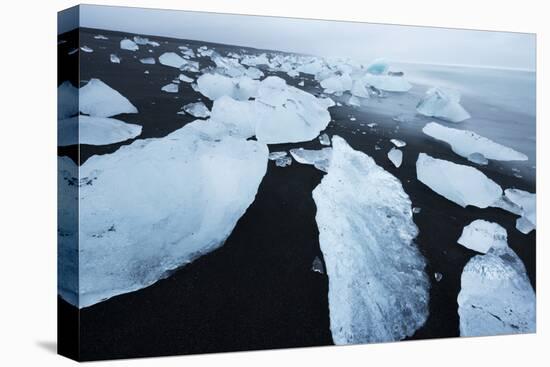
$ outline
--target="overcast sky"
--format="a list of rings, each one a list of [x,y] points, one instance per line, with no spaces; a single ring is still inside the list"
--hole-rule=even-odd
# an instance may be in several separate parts
[[[525,69],[534,70],[536,63],[536,40],[533,34],[460,30],[452,29],[345,22],[324,21],[271,17],[265,17],[136,8],[82,5],[80,15],[80,26],[87,27],[123,31],[135,34],[155,35],[246,46],[326,56],[347,57],[366,62],[378,57],[383,57],[391,61],[437,64],[454,64]]]

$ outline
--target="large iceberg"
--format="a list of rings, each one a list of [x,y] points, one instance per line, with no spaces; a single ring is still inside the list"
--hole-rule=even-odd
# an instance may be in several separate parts
[[[99,79],[92,78],[85,86],[79,89],[79,106],[80,112],[91,116],[100,117],[109,117],[120,114],[127,113],[137,113],[138,111],[136,107],[125,97],[117,91],[110,87]]]
[[[533,333],[536,329],[536,297],[526,272],[525,266],[515,252],[504,243],[490,248],[486,254],[473,257],[465,266],[461,278],[461,289],[457,299],[460,330],[460,336],[480,336],[523,333]]]
[[[482,253],[486,253],[492,247],[507,246],[507,231],[501,226],[499,224],[483,220],[476,220],[463,228],[463,232],[457,242],[467,248]]]
[[[317,207],[316,219],[319,230],[319,240],[329,280],[329,299],[330,327],[335,344],[344,344],[391,341],[400,340],[411,335],[426,322],[429,311],[429,280],[425,272],[425,260],[413,241],[419,231],[412,220],[411,203],[399,180],[377,165],[371,157],[353,149],[340,137],[334,136],[332,141],[333,145],[332,160],[327,173],[312,194]]]
[[[134,138],[141,134],[142,127],[139,125],[127,123],[113,118],[95,117],[81,115],[58,121],[58,146],[64,146],[80,144],[101,145],[112,144]]]
[[[474,153],[482,154],[484,158],[503,161],[524,161],[528,159],[526,155],[477,134],[471,131],[446,127],[435,122],[429,122],[422,130],[425,134],[449,144],[454,152],[459,155],[469,159],[475,159]]]
[[[267,168],[268,150],[265,144],[229,136],[222,126],[197,120],[163,138],[153,138],[135,141],[111,154],[92,156],[80,168],[78,177],[69,177],[60,181],[60,190],[72,190],[78,183],[79,197],[79,284],[62,283],[61,296],[81,309],[111,297],[143,288],[166,276],[170,271],[184,265],[222,245],[253,200]],[[74,228],[60,228],[60,255],[71,257],[63,260],[74,261],[70,239],[75,237]]]
[[[283,79],[271,76],[256,84],[255,89],[243,94],[243,88],[239,87],[243,77],[234,79],[215,74],[204,74],[198,80],[198,85],[201,92],[215,101],[212,110],[212,120],[225,125],[235,134],[244,137],[251,137],[255,135],[258,141],[270,144],[307,141],[315,139],[321,131],[325,129],[330,121],[330,115],[327,109],[334,103],[330,100],[318,98],[297,88],[287,85]],[[246,100],[252,95],[256,96],[255,100]]]
[[[418,102],[416,109],[418,113],[430,117],[434,117],[453,122],[460,122],[470,118],[470,114],[460,105],[460,94],[458,91],[433,87],[428,90],[423,98]]]
[[[440,195],[457,204],[463,207],[470,205],[476,206],[480,208],[486,208],[493,205],[502,195],[502,188],[476,168],[468,166],[456,164],[449,161],[434,158],[424,153],[420,153],[416,162],[417,178],[423,183]]]

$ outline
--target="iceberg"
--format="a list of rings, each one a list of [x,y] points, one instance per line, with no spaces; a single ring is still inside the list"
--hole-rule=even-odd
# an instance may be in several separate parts
[[[460,122],[470,118],[470,114],[460,105],[460,95],[457,91],[433,87],[428,90],[423,98],[419,102],[416,108],[417,112],[425,116],[440,118],[452,122]]]
[[[96,117],[109,117],[120,114],[127,113],[127,114],[138,113],[137,109],[127,98],[123,96],[117,91],[98,79],[92,78],[85,86],[79,89],[79,108],[81,113]]]
[[[129,39],[124,39],[120,41],[120,48],[124,50],[132,51],[136,51],[139,50],[139,46],[133,41]]]
[[[480,336],[525,333],[534,333],[536,329],[536,297],[526,272],[525,266],[513,250],[505,244],[491,247],[486,254],[473,257],[464,267],[461,278],[461,289],[457,298],[459,319],[460,336]]]
[[[181,56],[174,52],[164,52],[159,58],[159,63],[163,65],[171,67],[178,68],[178,69],[187,63],[188,61],[181,57]]]
[[[146,64],[156,64],[156,62],[155,58],[151,57],[146,57],[148,58],[143,58],[139,60],[141,62],[139,63]]]
[[[161,88],[162,91],[169,93],[178,93],[179,89],[179,88],[178,84],[174,83],[169,83]]]
[[[61,120],[58,121],[58,146],[66,146],[79,144],[100,145],[104,145],[116,143],[128,140],[136,137],[141,134],[142,129],[141,125],[131,124],[113,118],[93,117],[81,115]]]
[[[473,159],[483,163],[483,158],[476,156],[472,157],[472,155],[477,153],[488,159],[503,161],[525,161],[529,158],[524,154],[479,135],[471,131],[446,127],[435,122],[430,122],[424,126],[422,130],[425,134],[435,139],[448,143],[453,151],[457,154],[470,160]]]
[[[416,163],[417,179],[423,183],[435,192],[449,200],[463,207],[471,205],[481,208],[486,208],[493,205],[502,195],[502,188],[474,167],[456,164],[452,162],[434,158],[424,153],[420,153]]]
[[[341,93],[350,90],[353,82],[351,78],[347,73],[342,75],[334,75],[327,78],[321,81],[320,85],[325,89],[325,93]]]
[[[78,202],[80,221],[79,234],[79,285],[64,283],[61,275],[61,296],[79,308],[90,306],[114,296],[147,287],[176,269],[221,246],[254,199],[267,167],[268,148],[265,144],[229,136],[225,130],[201,120],[190,123],[163,138],[139,139],[111,154],[95,155],[82,164],[77,177],[64,177],[66,170],[61,173],[60,190],[79,190]],[[74,260],[75,254],[71,255],[71,240],[75,235],[73,227],[68,226],[59,230],[60,256],[69,256],[61,262]],[[58,160],[60,167],[63,160],[61,156]]]
[[[115,54],[110,54],[110,59],[111,63],[115,63],[119,64],[121,61],[121,59]]]
[[[501,226],[499,224],[483,220],[475,220],[467,226],[465,226],[460,237],[457,242],[461,245],[472,250],[485,254],[493,247],[503,246],[507,246],[507,231]]]
[[[319,230],[319,241],[325,262],[329,283],[329,307],[331,332],[335,344],[349,344],[394,341],[410,336],[425,323],[429,312],[429,292],[430,282],[425,270],[426,262],[414,242],[418,230],[412,219],[411,201],[404,191],[400,181],[376,164],[371,157],[353,149],[340,137],[334,135],[332,140],[333,148],[332,159],[328,172],[312,193],[317,208],[316,219]]]
[[[401,150],[394,148],[392,148],[388,153],[387,155],[389,160],[393,163],[396,168],[398,168],[401,166],[403,158],[403,154]]]
[[[195,117],[200,118],[205,118],[209,116],[210,116],[210,112],[203,102],[197,102],[193,103],[190,103],[184,106],[183,109],[185,112]]]
[[[320,144],[326,146],[330,146],[331,142],[330,143],[330,138],[327,133],[323,133],[323,134],[319,136],[319,140]]]
[[[301,148],[297,148],[292,150],[291,148],[290,153],[294,159],[299,163],[303,164],[312,165],[316,168],[326,173],[330,164],[332,153],[332,148],[323,148],[320,150],[312,150]]]

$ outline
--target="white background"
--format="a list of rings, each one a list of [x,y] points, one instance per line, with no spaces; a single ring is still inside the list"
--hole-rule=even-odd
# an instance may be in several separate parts
[[[56,322],[56,12],[77,3],[72,1],[2,1],[0,13],[0,86],[1,90],[0,119],[0,366],[33,366],[68,365],[72,362],[55,354]],[[547,209],[548,161],[540,158],[549,156],[548,103],[550,99],[548,92],[549,39],[548,12],[543,1],[420,0],[384,1],[349,0],[321,1],[276,0],[268,1],[249,0],[143,1],[112,1],[95,1],[96,4],[121,5],[327,19],[529,32],[537,32],[538,52],[537,86],[538,198],[537,262],[538,331],[536,335],[505,337],[469,338],[359,346],[332,347],[180,357],[104,362],[103,365],[125,365],[148,366],[159,365],[236,366],[325,365],[356,364],[372,366],[399,364],[429,366],[471,366],[483,364],[494,366],[533,366],[548,363],[550,340],[548,289],[548,249]]]

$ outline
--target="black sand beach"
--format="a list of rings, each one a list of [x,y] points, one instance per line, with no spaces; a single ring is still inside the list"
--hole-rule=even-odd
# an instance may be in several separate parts
[[[313,259],[321,254],[315,217],[316,209],[311,193],[325,174],[315,168],[294,162],[288,167],[277,167],[271,160],[256,197],[223,246],[187,265],[147,288],[119,296],[80,310],[80,359],[88,360],[313,346],[332,345],[327,298],[328,277],[311,270]],[[364,152],[401,181],[414,206],[422,210],[413,216],[419,231],[416,243],[427,260],[426,271],[431,280],[429,320],[410,339],[455,337],[459,335],[456,297],[460,289],[460,277],[464,266],[475,253],[456,243],[464,227],[477,218],[497,222],[508,231],[508,243],[525,264],[532,285],[536,289],[535,248],[536,231],[524,235],[515,229],[516,216],[499,209],[463,208],[438,195],[416,179],[416,160],[420,152],[462,164],[471,164],[452,152],[447,145],[421,134],[422,125],[434,119],[419,118],[414,121],[398,123],[390,116],[374,112],[368,108],[358,108],[342,105],[329,108],[333,120],[325,131],[329,136],[340,135],[355,149]],[[139,110],[138,114],[117,116],[120,120],[144,126],[139,139],[164,136],[194,120],[192,116],[176,114],[183,105],[201,99],[210,109],[212,101],[192,89],[190,84],[181,83],[178,95],[160,93],[160,88],[178,76],[177,70],[159,64],[143,65],[138,59],[177,50],[177,46],[187,44],[194,48],[205,45],[222,53],[232,51],[237,47],[150,36],[161,44],[150,53],[145,46],[135,53],[120,51],[119,42],[126,34],[102,30],[80,29],[80,46],[90,46],[95,52],[67,56],[67,51],[74,46],[74,36],[64,36],[69,42],[59,45],[61,57],[80,57],[80,84],[92,78],[99,78],[128,98]],[[504,188],[512,187],[535,192],[534,175],[514,176],[507,165],[490,162],[488,166],[476,167]],[[80,165],[93,155],[111,153],[128,142],[101,146],[81,145],[80,150]],[[278,75],[294,86],[304,79],[306,91],[315,94],[323,92],[311,76],[303,74],[296,78],[262,69],[266,75]],[[401,167],[396,169],[386,156],[392,145],[390,137],[407,141]],[[269,145],[270,152],[298,147],[317,149],[322,147],[317,139],[308,143]],[[59,318],[68,322],[76,318],[76,309],[60,299]],[[77,86],[74,73],[60,69],[59,82],[69,79]],[[59,155],[77,156],[75,147],[59,148]],[[121,56],[121,65],[109,62],[111,52]],[[94,40],[96,34],[104,34],[109,40]],[[444,276],[438,283],[433,277],[436,271]],[[207,66],[206,58],[201,58],[201,68]],[[411,94],[409,103],[416,103],[415,95]],[[60,327],[60,334],[73,332]],[[377,123],[373,129],[367,123]]]

